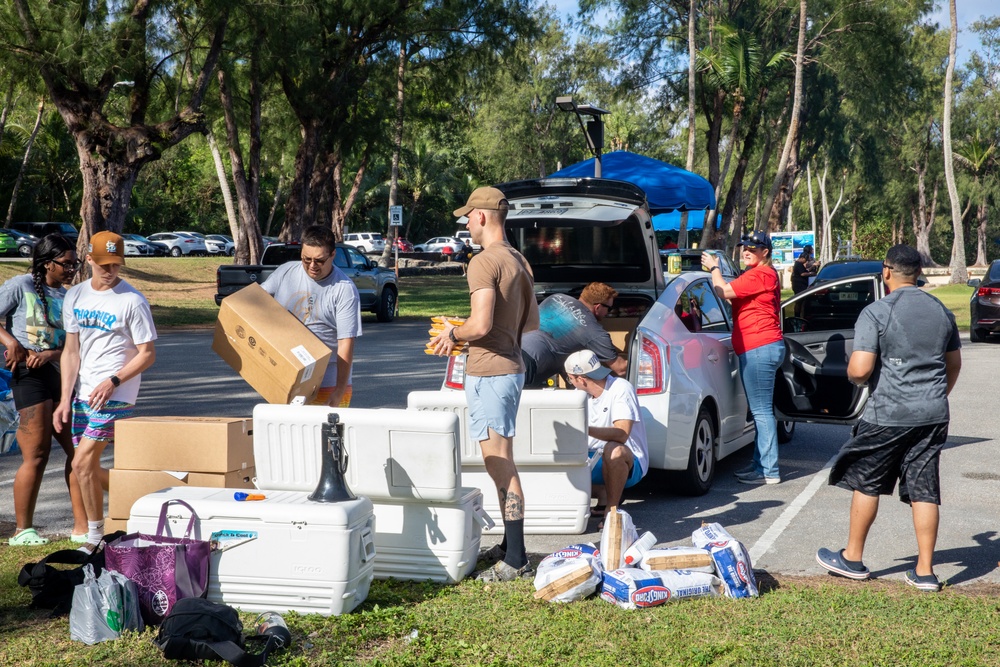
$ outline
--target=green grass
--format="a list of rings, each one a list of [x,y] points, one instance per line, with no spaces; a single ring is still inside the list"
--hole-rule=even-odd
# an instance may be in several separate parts
[[[968,330],[970,325],[970,301],[973,289],[966,285],[945,285],[932,288],[929,293],[937,298],[954,314],[958,327],[963,330]]]
[[[561,605],[533,601],[530,581],[488,586],[468,580],[456,586],[374,581],[368,598],[355,612],[337,617],[286,615],[293,637],[292,649],[276,654],[268,665],[585,665],[590,666],[709,665],[995,665],[1000,651],[996,586],[948,589],[937,595],[923,594],[895,581],[850,582],[827,577],[775,579],[759,572],[763,594],[756,600],[705,599],[680,601],[644,611],[624,611],[597,598]],[[0,665],[106,664],[127,665],[169,665],[151,643],[155,630],[92,647],[69,641],[68,618],[47,619],[45,612],[27,610],[29,595],[14,583],[21,564],[45,554],[49,549],[16,549],[0,545],[0,613],[5,618],[0,645]],[[69,542],[50,545],[52,549],[69,546]],[[243,614],[247,626],[255,615]]]

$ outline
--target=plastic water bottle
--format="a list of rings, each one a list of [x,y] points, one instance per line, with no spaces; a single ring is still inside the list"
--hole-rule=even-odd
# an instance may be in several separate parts
[[[646,552],[652,548],[656,542],[656,536],[652,533],[647,531],[634,542],[624,553],[624,563],[628,566],[637,565],[641,560]]]
[[[289,629],[281,616],[274,612],[264,612],[258,616],[254,623],[257,634],[272,636],[276,638],[276,648],[281,649],[290,647],[292,639]]]

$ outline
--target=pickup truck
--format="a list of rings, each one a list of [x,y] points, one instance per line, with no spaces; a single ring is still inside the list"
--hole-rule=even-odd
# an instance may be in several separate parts
[[[395,272],[378,267],[376,263],[367,258],[355,247],[344,244],[337,244],[333,263],[352,279],[359,292],[361,310],[374,313],[379,322],[390,322],[395,318],[398,299],[398,290]],[[281,264],[292,261],[300,261],[301,245],[296,243],[274,243],[264,248],[261,265],[220,265],[217,270],[217,291],[215,298],[217,306],[227,296],[254,282],[261,284]]]

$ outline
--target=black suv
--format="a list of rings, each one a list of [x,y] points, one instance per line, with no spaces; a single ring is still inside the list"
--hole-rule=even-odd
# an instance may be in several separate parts
[[[78,240],[79,233],[76,227],[70,223],[62,222],[14,222],[9,226],[15,230],[29,234],[39,239],[49,234],[54,233],[61,234],[74,243]]]

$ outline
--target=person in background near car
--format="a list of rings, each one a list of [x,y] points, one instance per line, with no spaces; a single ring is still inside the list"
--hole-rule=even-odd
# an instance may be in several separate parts
[[[104,505],[103,492],[107,487],[108,474],[99,463],[105,446],[114,441],[114,421],[131,416],[138,395],[142,372],[154,364],[156,332],[149,305],[144,296],[119,276],[124,260],[124,239],[114,232],[102,231],[91,236],[87,258],[93,277],[70,288],[63,301],[63,324],[66,334],[65,347],[61,359],[61,399],[53,415],[53,424],[57,433],[62,433],[72,413],[71,429],[76,447],[72,467],[79,486],[88,521],[87,539],[81,550],[91,552],[99,547],[104,534]]]
[[[471,194],[466,205],[454,211],[456,217],[467,216],[472,242],[484,248],[469,265],[468,281],[471,298],[471,315],[461,326],[454,327],[446,322],[443,332],[431,342],[438,355],[449,355],[460,340],[469,341],[465,386],[468,408],[470,437],[479,442],[487,471],[497,487],[505,531],[503,541],[483,554],[480,559],[495,562],[492,567],[479,573],[478,578],[484,581],[509,581],[534,574],[524,547],[524,497],[512,450],[517,410],[524,381],[524,368],[520,349],[522,333],[538,327],[538,314],[531,271],[526,259],[506,241],[504,226],[509,206],[504,194],[496,188],[480,187]]]
[[[30,546],[46,544],[49,540],[39,536],[33,525],[34,510],[43,476],[49,458],[53,436],[52,414],[61,397],[59,360],[65,340],[65,332],[62,327],[62,308],[66,290],[79,267],[74,244],[60,234],[51,234],[44,237],[33,249],[30,273],[12,278],[0,286],[0,314],[12,314],[10,331],[0,328],[0,341],[5,347],[6,367],[12,371],[12,391],[19,418],[16,437],[23,461],[15,475],[13,489],[16,532],[9,542],[10,546]],[[87,518],[76,477],[71,475],[74,450],[71,436],[67,428],[57,439],[66,454],[64,477],[69,490],[74,522],[71,540],[84,543],[87,536]]]
[[[278,267],[262,284],[262,288],[306,326],[332,350],[336,350],[336,362],[329,364],[316,397],[311,404],[339,407],[349,407],[352,393],[352,370],[355,338],[362,334],[359,293],[352,280],[334,264],[336,242],[332,230],[322,225],[314,225],[305,229],[301,237],[301,261],[288,262]]]
[[[739,360],[741,378],[756,427],[755,448],[751,466],[736,473],[737,479],[746,484],[779,484],[777,428],[773,407],[773,396],[776,374],[785,357],[785,348],[779,318],[781,281],[772,264],[772,244],[767,232],[759,230],[743,237],[738,245],[742,247],[741,258],[746,267],[745,272],[728,284],[722,277],[718,258],[710,253],[702,253],[702,263],[711,273],[713,285],[718,296],[732,301],[734,325],[731,342]]]
[[[678,249],[678,245],[677,244],[676,239],[668,235],[662,247],[663,250],[667,250]]]
[[[798,294],[807,288],[809,283],[808,279],[815,276],[818,269],[817,264],[814,260],[813,249],[812,245],[805,245],[793,264],[791,278],[791,285],[794,294]]]
[[[525,368],[525,388],[544,388],[549,378],[563,370],[563,364],[571,353],[586,349],[593,350],[604,365],[608,366],[617,376],[624,376],[627,368],[627,361],[614,346],[610,334],[599,323],[612,307],[618,292],[604,283],[594,282],[584,287],[579,299],[563,294],[554,294],[543,300],[539,307],[539,329],[525,334],[522,341],[521,352]]]
[[[569,355],[563,366],[572,385],[588,394],[588,427],[589,445],[592,468],[592,492],[597,499],[597,505],[592,511],[592,516],[603,518],[609,507],[619,507],[624,489],[637,485],[648,471],[648,446],[635,389],[627,380],[610,376],[611,370],[602,364],[595,352],[585,349]]]
[[[869,385],[871,394],[851,438],[843,445],[830,471],[829,484],[853,490],[847,547],[838,553],[824,548],[816,553],[817,562],[828,571],[853,579],[868,579],[871,573],[863,564],[863,553],[868,533],[877,515],[880,495],[890,495],[898,480],[900,501],[910,504],[918,549],[916,566],[904,574],[905,581],[923,591],[936,592],[942,587],[933,570],[933,554],[937,538],[940,498],[939,457],[948,434],[949,416],[948,396],[957,381],[961,368],[960,338],[953,314],[936,299],[915,286],[921,267],[920,255],[914,248],[901,244],[888,249],[881,275],[890,291],[886,297],[867,306],[858,317],[847,373],[854,385]]]

